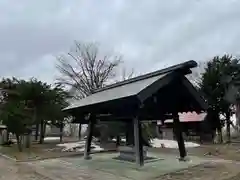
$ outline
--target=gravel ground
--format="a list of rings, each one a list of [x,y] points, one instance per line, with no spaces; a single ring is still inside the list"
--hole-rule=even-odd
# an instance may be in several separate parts
[[[215,179],[222,180],[239,180],[240,178],[240,174],[239,170],[240,168],[240,164],[235,162],[227,161],[218,161],[210,163],[199,165],[191,168],[172,173],[158,177],[156,180],[184,180],[188,179],[195,180],[217,180]],[[32,167],[29,166],[24,163],[15,163],[11,161],[7,160],[3,158],[0,158],[0,180],[4,180],[8,179],[11,180],[54,180],[45,176],[44,177],[44,172],[39,173],[35,171]]]
[[[194,149],[190,150],[190,154],[198,155],[203,157],[206,152],[212,152],[214,158],[219,159],[231,159],[229,160],[212,160],[212,162],[207,164],[203,164],[183,170],[165,175],[156,178],[156,180],[184,180],[188,179],[195,180],[217,180],[215,179],[222,180],[240,180],[240,161],[235,161],[240,159],[239,150],[240,148],[239,143],[238,145],[216,146],[211,146],[211,148],[207,147]],[[12,161],[6,159],[0,156],[0,180],[4,180],[8,179],[11,180],[56,180],[50,178],[46,175],[48,170],[46,170],[46,174],[43,172],[36,172],[35,168],[24,163],[16,163]],[[160,153],[162,151],[170,151],[166,149],[164,150],[156,150]],[[174,149],[171,153],[175,153]],[[72,180],[69,177],[68,180]],[[215,152],[217,148],[217,153]],[[94,178],[91,180],[95,180]]]
[[[195,180],[217,180],[215,179],[222,180],[239,180],[240,175],[239,172],[239,168],[240,166],[235,164],[236,163],[228,162],[212,162],[214,163],[203,164],[187,169],[177,172],[172,173],[159,177],[159,180],[184,180],[188,179]]]
[[[189,148],[187,149],[188,155],[201,157],[205,157],[222,159],[231,160],[240,161],[240,143],[233,143],[231,144],[217,144],[205,145],[201,145],[201,147],[193,148]],[[160,153],[167,153],[179,155],[179,153],[178,149],[160,148],[150,148],[150,151]]]
[[[51,180],[50,178],[46,177],[43,175],[38,173],[32,168],[23,164],[16,163],[14,162],[1,157],[0,158],[0,180],[38,180]]]

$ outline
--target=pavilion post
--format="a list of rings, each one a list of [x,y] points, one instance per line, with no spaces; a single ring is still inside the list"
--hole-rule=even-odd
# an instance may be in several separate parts
[[[136,164],[139,166],[143,166],[144,164],[143,151],[142,140],[141,125],[139,120],[136,116],[133,121],[134,131],[134,140],[136,160]]]
[[[134,125],[133,126],[134,122],[130,119],[130,122],[127,122],[126,131],[126,145],[129,146],[134,145],[134,131],[133,133]]]
[[[93,133],[95,123],[95,119],[91,116],[93,115],[90,115],[88,126],[87,133],[87,138],[85,143],[84,158],[86,160],[91,159],[90,155],[91,145]]]
[[[184,140],[182,132],[182,130],[180,122],[178,113],[173,114],[174,118],[173,116],[174,126],[174,131],[178,144],[179,151],[180,155],[180,159],[178,160],[184,160],[187,154],[186,151]]]

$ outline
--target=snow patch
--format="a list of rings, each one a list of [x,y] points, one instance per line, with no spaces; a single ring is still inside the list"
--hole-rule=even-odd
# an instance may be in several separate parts
[[[169,140],[159,139],[156,138],[151,141],[152,147],[159,148],[171,148],[176,149],[178,148],[178,144],[177,141],[171,140]],[[196,143],[190,142],[185,142],[185,147],[188,148],[198,147],[201,145]]]
[[[45,136],[44,141],[51,141],[60,140],[60,137],[46,137]]]
[[[126,138],[121,138],[122,143],[123,142],[126,142]],[[112,141],[116,142],[116,138],[113,138]]]
[[[57,144],[58,147],[63,147],[62,151],[65,152],[84,152],[85,148],[85,141],[78,141],[80,142],[71,143],[67,143]],[[94,143],[92,143],[91,146],[92,149],[96,151],[100,151],[104,149],[99,147],[101,146],[99,146]]]
[[[159,148],[172,148],[176,149],[174,148],[178,149],[178,146],[177,141],[172,140],[168,140],[160,139],[154,138],[156,139],[151,140],[151,143],[152,147]],[[185,142],[185,147],[188,148],[198,147],[201,145],[196,143],[190,142]],[[121,139],[122,142],[126,142],[126,139],[124,138]],[[116,139],[114,138],[111,140],[116,141]]]
[[[151,140],[151,143],[152,147],[159,148],[171,148],[178,149],[178,146],[177,141],[172,140],[168,140],[160,139],[154,138],[156,139]],[[201,145],[196,143],[190,142],[185,142],[185,147],[188,148],[198,147]],[[121,139],[122,142],[126,142],[126,139],[124,138]],[[116,139],[114,138],[111,140],[116,141]]]

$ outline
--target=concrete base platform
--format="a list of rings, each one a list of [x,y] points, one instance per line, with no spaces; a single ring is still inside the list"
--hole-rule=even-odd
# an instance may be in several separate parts
[[[119,153],[120,153],[118,157],[115,159],[122,160],[123,160],[131,162],[135,162],[136,160],[136,152],[135,147],[127,146],[119,146],[118,149]],[[144,160],[146,160],[150,158],[151,157],[147,157],[147,148],[145,147],[143,147],[143,156]]]
[[[136,164],[124,161],[117,160],[113,158],[116,157],[120,154],[116,153],[103,153],[91,155],[92,160],[86,160],[82,157],[61,158],[57,159],[50,160],[46,160],[35,162],[31,162],[31,165],[35,166],[37,169],[44,170],[45,174],[54,179],[62,180],[71,179],[81,179],[106,180],[110,179],[133,180],[145,180],[154,179],[164,174],[177,171],[203,163],[208,162],[206,159],[195,157],[189,157],[190,161],[183,162],[179,162],[178,157],[172,155],[164,154],[159,154],[149,153],[149,156],[154,157],[158,159],[151,162],[146,163],[143,167],[137,167]]]

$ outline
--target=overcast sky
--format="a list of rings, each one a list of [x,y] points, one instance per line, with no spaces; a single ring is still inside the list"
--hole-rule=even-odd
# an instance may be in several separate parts
[[[143,73],[158,69],[165,66],[191,59],[199,61],[206,60],[215,55],[221,55],[226,52],[235,55],[239,55],[240,51],[240,0],[0,0],[0,56],[1,60],[0,69],[0,76],[15,76],[26,78],[33,76],[45,81],[52,82],[57,74],[55,66],[56,61],[55,56],[68,51],[73,44],[74,39],[85,42],[100,42],[102,50],[113,51],[122,54],[127,66],[131,68],[134,67],[135,71]]]

